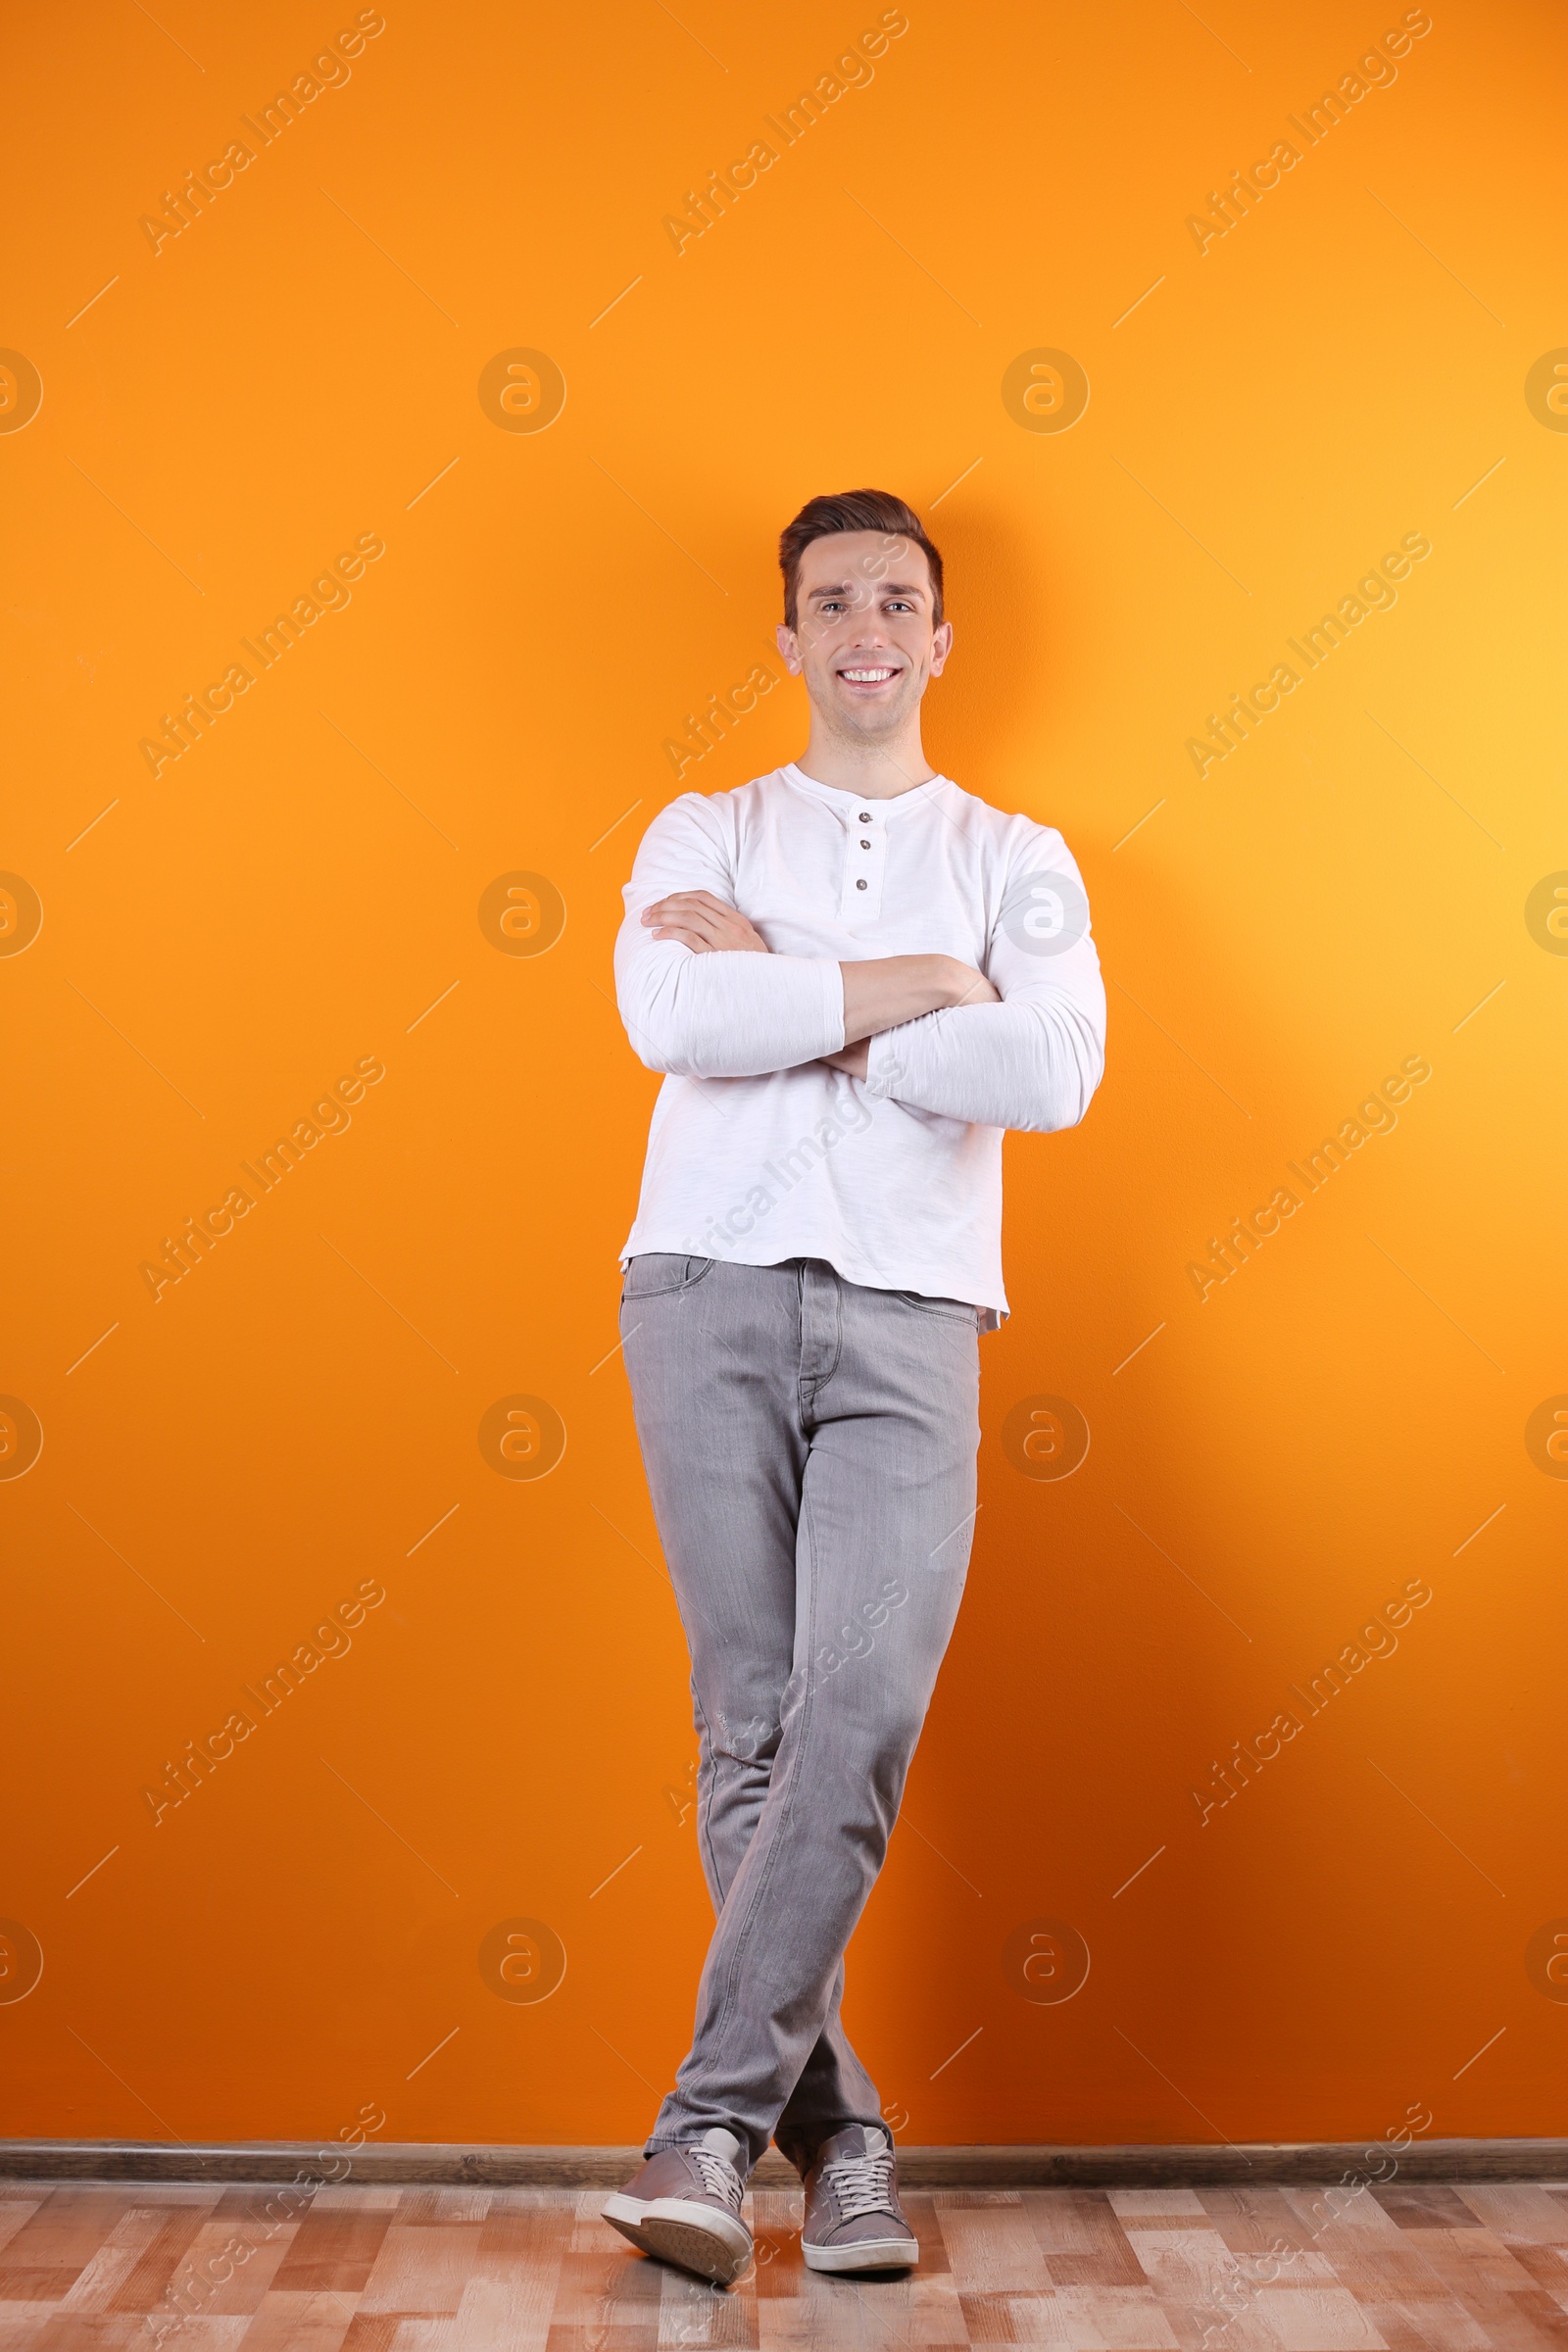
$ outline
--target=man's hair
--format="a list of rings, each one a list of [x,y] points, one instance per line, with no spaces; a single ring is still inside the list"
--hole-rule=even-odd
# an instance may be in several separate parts
[[[933,625],[943,620],[943,564],[940,553],[928,537],[918,516],[905,501],[890,493],[870,488],[819,496],[810,499],[780,534],[779,561],[784,579],[785,624],[793,630],[798,626],[797,587],[801,559],[807,547],[820,537],[853,532],[879,532],[888,538],[904,538],[921,549],[928,563],[933,596]],[[886,571],[886,563],[880,557],[872,566],[875,577]]]

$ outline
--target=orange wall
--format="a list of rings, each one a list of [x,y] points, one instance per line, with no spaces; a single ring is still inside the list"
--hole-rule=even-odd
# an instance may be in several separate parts
[[[172,0],[15,21],[7,36],[14,261],[0,339],[20,353],[0,442],[14,561],[5,869],[23,878],[0,956],[9,1047],[3,1432],[6,1534],[9,1775],[2,2128],[28,2135],[331,2136],[371,2101],[394,2138],[596,2141],[640,2136],[684,2046],[708,1918],[685,1793],[696,1743],[615,1344],[616,1270],[656,1083],[628,1052],[608,992],[619,892],[640,829],[678,786],[664,741],[770,651],[776,529],[808,493],[873,480],[925,508],[948,558],[957,652],[929,708],[933,757],[970,790],[1062,827],[1088,878],[1112,1004],[1107,1080],[1081,1131],[1008,1143],[1010,1325],[985,1345],[984,1503],[967,1601],[886,1873],[854,1947],[849,2015],[902,2129],[918,2141],[1379,2136],[1420,2104],[1443,2134],[1560,2132],[1563,1714],[1565,1464],[1539,1434],[1564,1394],[1562,951],[1541,908],[1568,868],[1559,716],[1563,422],[1553,409],[1563,19],[1541,0],[1435,0],[1431,30],[1313,146],[1289,125],[1403,13],[1365,5],[1074,10],[910,0],[907,28],[700,239],[662,225],[880,13],[814,0],[785,12],[619,0],[591,16],[388,0],[384,27],[270,146],[243,130],[341,22],[296,0],[258,13]],[[1200,1294],[1188,1266],[1410,1057],[1431,1074],[1232,1278]],[[140,1266],[365,1062],[385,1076],[156,1303]],[[366,539],[385,550],[183,756],[152,767],[139,743]],[[800,690],[786,683],[682,781],[727,790],[801,746]],[[1314,671],[1287,649],[1412,533],[1431,550]],[[544,1399],[567,1437],[548,1478],[503,1478],[480,1425],[517,1395]],[[1028,430],[1003,377],[1042,349],[1070,355],[1091,392],[1070,430]],[[1415,1580],[1432,1597],[1316,1716],[1291,1694]],[[270,1717],[243,1693],[367,1586],[386,1595]],[[1283,138],[1304,151],[1250,215],[1200,249],[1187,216]],[[156,253],[139,216],[238,137],[256,159]],[[494,386],[518,349],[548,355],[567,396],[547,431],[504,430]],[[541,875],[567,910],[547,954],[505,953],[489,891]],[[1293,660],[1301,681],[1224,760],[1194,760],[1208,714]],[[1069,1479],[1003,1440],[1047,1396],[1069,1401],[1092,1443]],[[143,1788],[242,1707],[256,1727],[156,1826]],[[567,1972],[547,2001],[503,1999],[498,1955],[526,1919]],[[1292,1707],[1301,1726],[1223,1809],[1213,1766]]]

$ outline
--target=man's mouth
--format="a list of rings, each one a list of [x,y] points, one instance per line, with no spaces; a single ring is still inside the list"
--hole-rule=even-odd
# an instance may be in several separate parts
[[[873,689],[886,685],[899,674],[898,665],[882,664],[839,668],[837,673],[847,684],[863,689]]]

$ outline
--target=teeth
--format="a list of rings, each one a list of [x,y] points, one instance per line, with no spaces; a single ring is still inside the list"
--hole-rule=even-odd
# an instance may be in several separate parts
[[[890,668],[878,669],[847,670],[842,673],[847,679],[858,682],[883,682],[896,673]]]

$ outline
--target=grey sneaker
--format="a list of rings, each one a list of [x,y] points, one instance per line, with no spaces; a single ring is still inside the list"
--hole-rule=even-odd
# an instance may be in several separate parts
[[[730,2283],[745,2272],[753,2256],[753,2235],[740,2214],[745,2185],[733,2162],[742,2145],[734,2133],[714,2126],[696,2143],[660,2150],[645,2162],[626,2187],[610,2195],[602,2209],[602,2216],[644,2253],[668,2261],[721,2285]]]
[[[918,2262],[919,2245],[899,2202],[896,2162],[890,2135],[880,2128],[853,2125],[833,2134],[821,2144],[806,2179],[802,2249],[806,2265],[816,2272],[855,2273],[911,2268]]]

